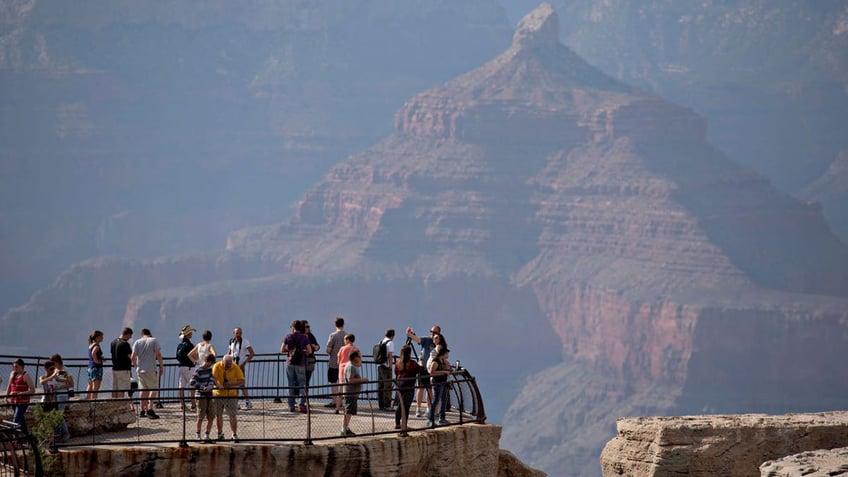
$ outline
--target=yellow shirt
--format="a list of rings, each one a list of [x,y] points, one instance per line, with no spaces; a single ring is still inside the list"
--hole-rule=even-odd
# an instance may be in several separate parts
[[[225,381],[230,382],[244,380],[245,377],[241,369],[238,365],[234,364],[228,369],[224,368],[223,360],[214,364],[212,370],[212,374],[218,385],[223,385]],[[225,396],[232,397],[238,395],[238,388],[231,388],[223,389],[216,387],[213,392],[213,395],[218,396]]]

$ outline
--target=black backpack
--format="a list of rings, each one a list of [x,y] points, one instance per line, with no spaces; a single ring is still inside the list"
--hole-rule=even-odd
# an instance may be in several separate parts
[[[379,342],[379,343],[374,345],[372,353],[374,362],[377,364],[385,364],[387,361],[387,341],[384,339]]]

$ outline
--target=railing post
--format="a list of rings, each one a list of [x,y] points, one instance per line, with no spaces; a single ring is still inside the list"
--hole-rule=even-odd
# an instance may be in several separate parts
[[[180,403],[180,407],[182,415],[182,439],[179,444],[179,448],[185,448],[189,447],[186,436],[186,423],[187,425],[186,416],[186,407],[184,403]]]
[[[276,396],[273,403],[282,403],[282,400],[280,396],[280,392],[281,386],[280,388],[281,362],[281,354],[277,353],[276,356]]]

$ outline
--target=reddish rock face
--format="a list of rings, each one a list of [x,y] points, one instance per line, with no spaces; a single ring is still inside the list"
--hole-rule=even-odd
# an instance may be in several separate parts
[[[848,344],[848,250],[826,227],[819,210],[774,190],[765,178],[735,164],[704,142],[705,122],[693,112],[609,79],[555,40],[556,14],[545,4],[520,23],[511,48],[482,67],[410,99],[396,115],[396,134],[338,165],[303,197],[293,218],[286,223],[236,232],[229,237],[227,255],[195,257],[197,269],[158,262],[126,263],[128,276],[162,276],[164,285],[124,278],[121,298],[95,297],[75,311],[103,317],[119,308],[127,324],[207,322],[224,331],[236,319],[265,351],[279,345],[281,323],[298,316],[354,316],[351,326],[378,337],[381,328],[413,322],[417,327],[440,322],[470,370],[472,361],[482,382],[497,382],[490,396],[519,395],[505,416],[504,442],[539,468],[597,472],[597,455],[610,436],[615,418],[624,414],[662,414],[687,409],[734,412],[847,405],[845,384],[829,384],[825,376],[844,376],[838,357]],[[55,311],[69,295],[54,287],[11,316],[20,319],[39,316],[47,302]],[[73,284],[84,290],[108,281],[95,266]],[[236,257],[233,267],[221,267],[221,260]],[[816,348],[809,354],[783,351]]]

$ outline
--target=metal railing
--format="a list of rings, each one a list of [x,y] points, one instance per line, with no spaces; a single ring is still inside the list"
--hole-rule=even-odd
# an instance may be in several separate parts
[[[343,413],[337,414],[331,404],[341,391],[327,381],[327,355],[316,355],[317,361],[308,386],[297,388],[286,386],[286,364],[284,354],[257,354],[245,369],[247,389],[253,409],[238,411],[238,437],[240,442],[299,442],[310,445],[315,440],[341,439]],[[153,407],[162,418],[154,421],[135,412],[131,414],[133,422],[121,430],[101,431],[96,427],[85,435],[76,435],[70,441],[56,444],[58,448],[97,445],[126,445],[156,443],[177,443],[185,445],[196,440],[197,414],[184,406],[189,403],[189,390],[185,390],[184,400],[179,399],[178,364],[175,359],[167,359]],[[390,412],[379,410],[377,370],[372,360],[363,360],[362,375],[369,381],[362,384],[358,400],[358,414],[351,419],[357,435],[406,434],[411,431],[424,431],[428,429],[424,420],[406,415],[397,381],[392,379],[392,396],[397,410]],[[75,379],[75,398],[68,402],[79,413],[79,407],[87,411],[89,422],[108,421],[116,407],[104,406],[103,402],[125,401],[126,407],[121,406],[129,415],[131,404],[138,410],[138,389],[120,390],[130,392],[131,397],[112,398],[111,373],[107,366],[98,399],[85,400],[87,359],[64,359],[65,368]],[[466,369],[454,369],[446,383],[448,391],[447,408],[448,425],[461,425],[471,423],[484,423],[486,418],[482,399],[474,377]],[[307,396],[306,412],[291,412],[286,400],[295,390]],[[44,357],[23,357],[37,385]],[[0,356],[0,370],[9,367],[16,357]],[[224,434],[231,436],[228,418],[225,414],[223,422]],[[402,415],[400,429],[395,426],[396,411]],[[217,425],[212,425],[213,440],[217,441]],[[30,398],[35,406],[41,395],[37,393]],[[10,409],[4,405],[0,412],[11,415]],[[237,397],[243,401],[242,392],[239,388]],[[205,420],[200,433],[205,433]]]
[[[6,421],[0,421],[0,476],[40,476],[44,475],[40,453],[38,453],[36,440],[32,435],[23,433],[17,424]]]

